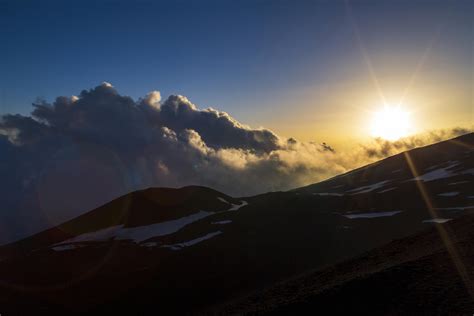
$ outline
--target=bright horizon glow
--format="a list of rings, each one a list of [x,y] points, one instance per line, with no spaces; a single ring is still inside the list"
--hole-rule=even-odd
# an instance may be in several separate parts
[[[379,111],[374,113],[372,120],[371,131],[372,136],[382,138],[388,140],[394,141],[406,136],[410,133],[412,126],[411,124],[410,113],[406,111],[399,106],[395,107],[391,106],[384,106],[384,108]]]

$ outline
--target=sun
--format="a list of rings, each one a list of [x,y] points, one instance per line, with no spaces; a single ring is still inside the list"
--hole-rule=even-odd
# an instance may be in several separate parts
[[[392,106],[384,106],[382,109],[374,113],[372,120],[371,130],[372,136],[379,137],[384,139],[393,141],[408,135],[410,131],[411,127],[410,113],[406,111],[399,106],[394,107]]]

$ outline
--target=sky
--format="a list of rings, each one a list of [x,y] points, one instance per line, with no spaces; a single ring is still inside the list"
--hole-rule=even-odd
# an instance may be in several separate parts
[[[0,69],[0,113],[30,113],[32,102],[39,97],[51,101],[58,95],[76,95],[105,81],[112,83],[123,94],[136,99],[153,90],[159,90],[163,96],[183,94],[200,108],[212,107],[229,113],[238,120],[255,128],[264,127],[284,136],[305,140],[324,140],[340,147],[369,135],[367,128],[372,113],[383,105],[382,97],[389,103],[396,103],[403,99],[402,106],[412,113],[416,131],[457,126],[472,127],[473,117],[473,2],[468,0],[448,1],[310,1],[290,0],[192,1],[52,1],[0,0]]]

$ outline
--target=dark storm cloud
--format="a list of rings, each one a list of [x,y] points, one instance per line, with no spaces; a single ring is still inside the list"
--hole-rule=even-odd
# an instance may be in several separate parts
[[[253,129],[239,122],[226,113],[211,109],[200,110],[184,96],[171,96],[162,103],[160,92],[154,91],[137,101],[129,97],[121,95],[107,82],[92,89],[82,91],[78,96],[57,98],[52,104],[42,101],[34,102],[32,116],[4,115],[0,120],[0,167],[3,208],[0,214],[0,242],[17,238],[68,219],[130,191],[153,186],[170,186],[175,187],[194,184],[209,186],[235,196],[248,195],[277,190],[284,190],[316,182],[402,150],[425,144],[426,140],[386,144],[382,140],[348,155],[337,152],[327,143],[305,142],[280,137],[268,129]],[[26,226],[18,228],[18,222]],[[442,138],[451,135],[436,135]]]

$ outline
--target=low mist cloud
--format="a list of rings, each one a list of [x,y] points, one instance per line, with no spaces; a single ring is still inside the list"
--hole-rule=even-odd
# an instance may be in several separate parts
[[[404,151],[434,143],[468,133],[471,131],[466,128],[457,127],[450,129],[442,129],[426,132],[411,136],[405,137],[395,141],[391,141],[380,138],[376,138],[372,143],[361,145],[363,152],[363,156],[365,156],[369,159],[379,159],[399,153]]]

